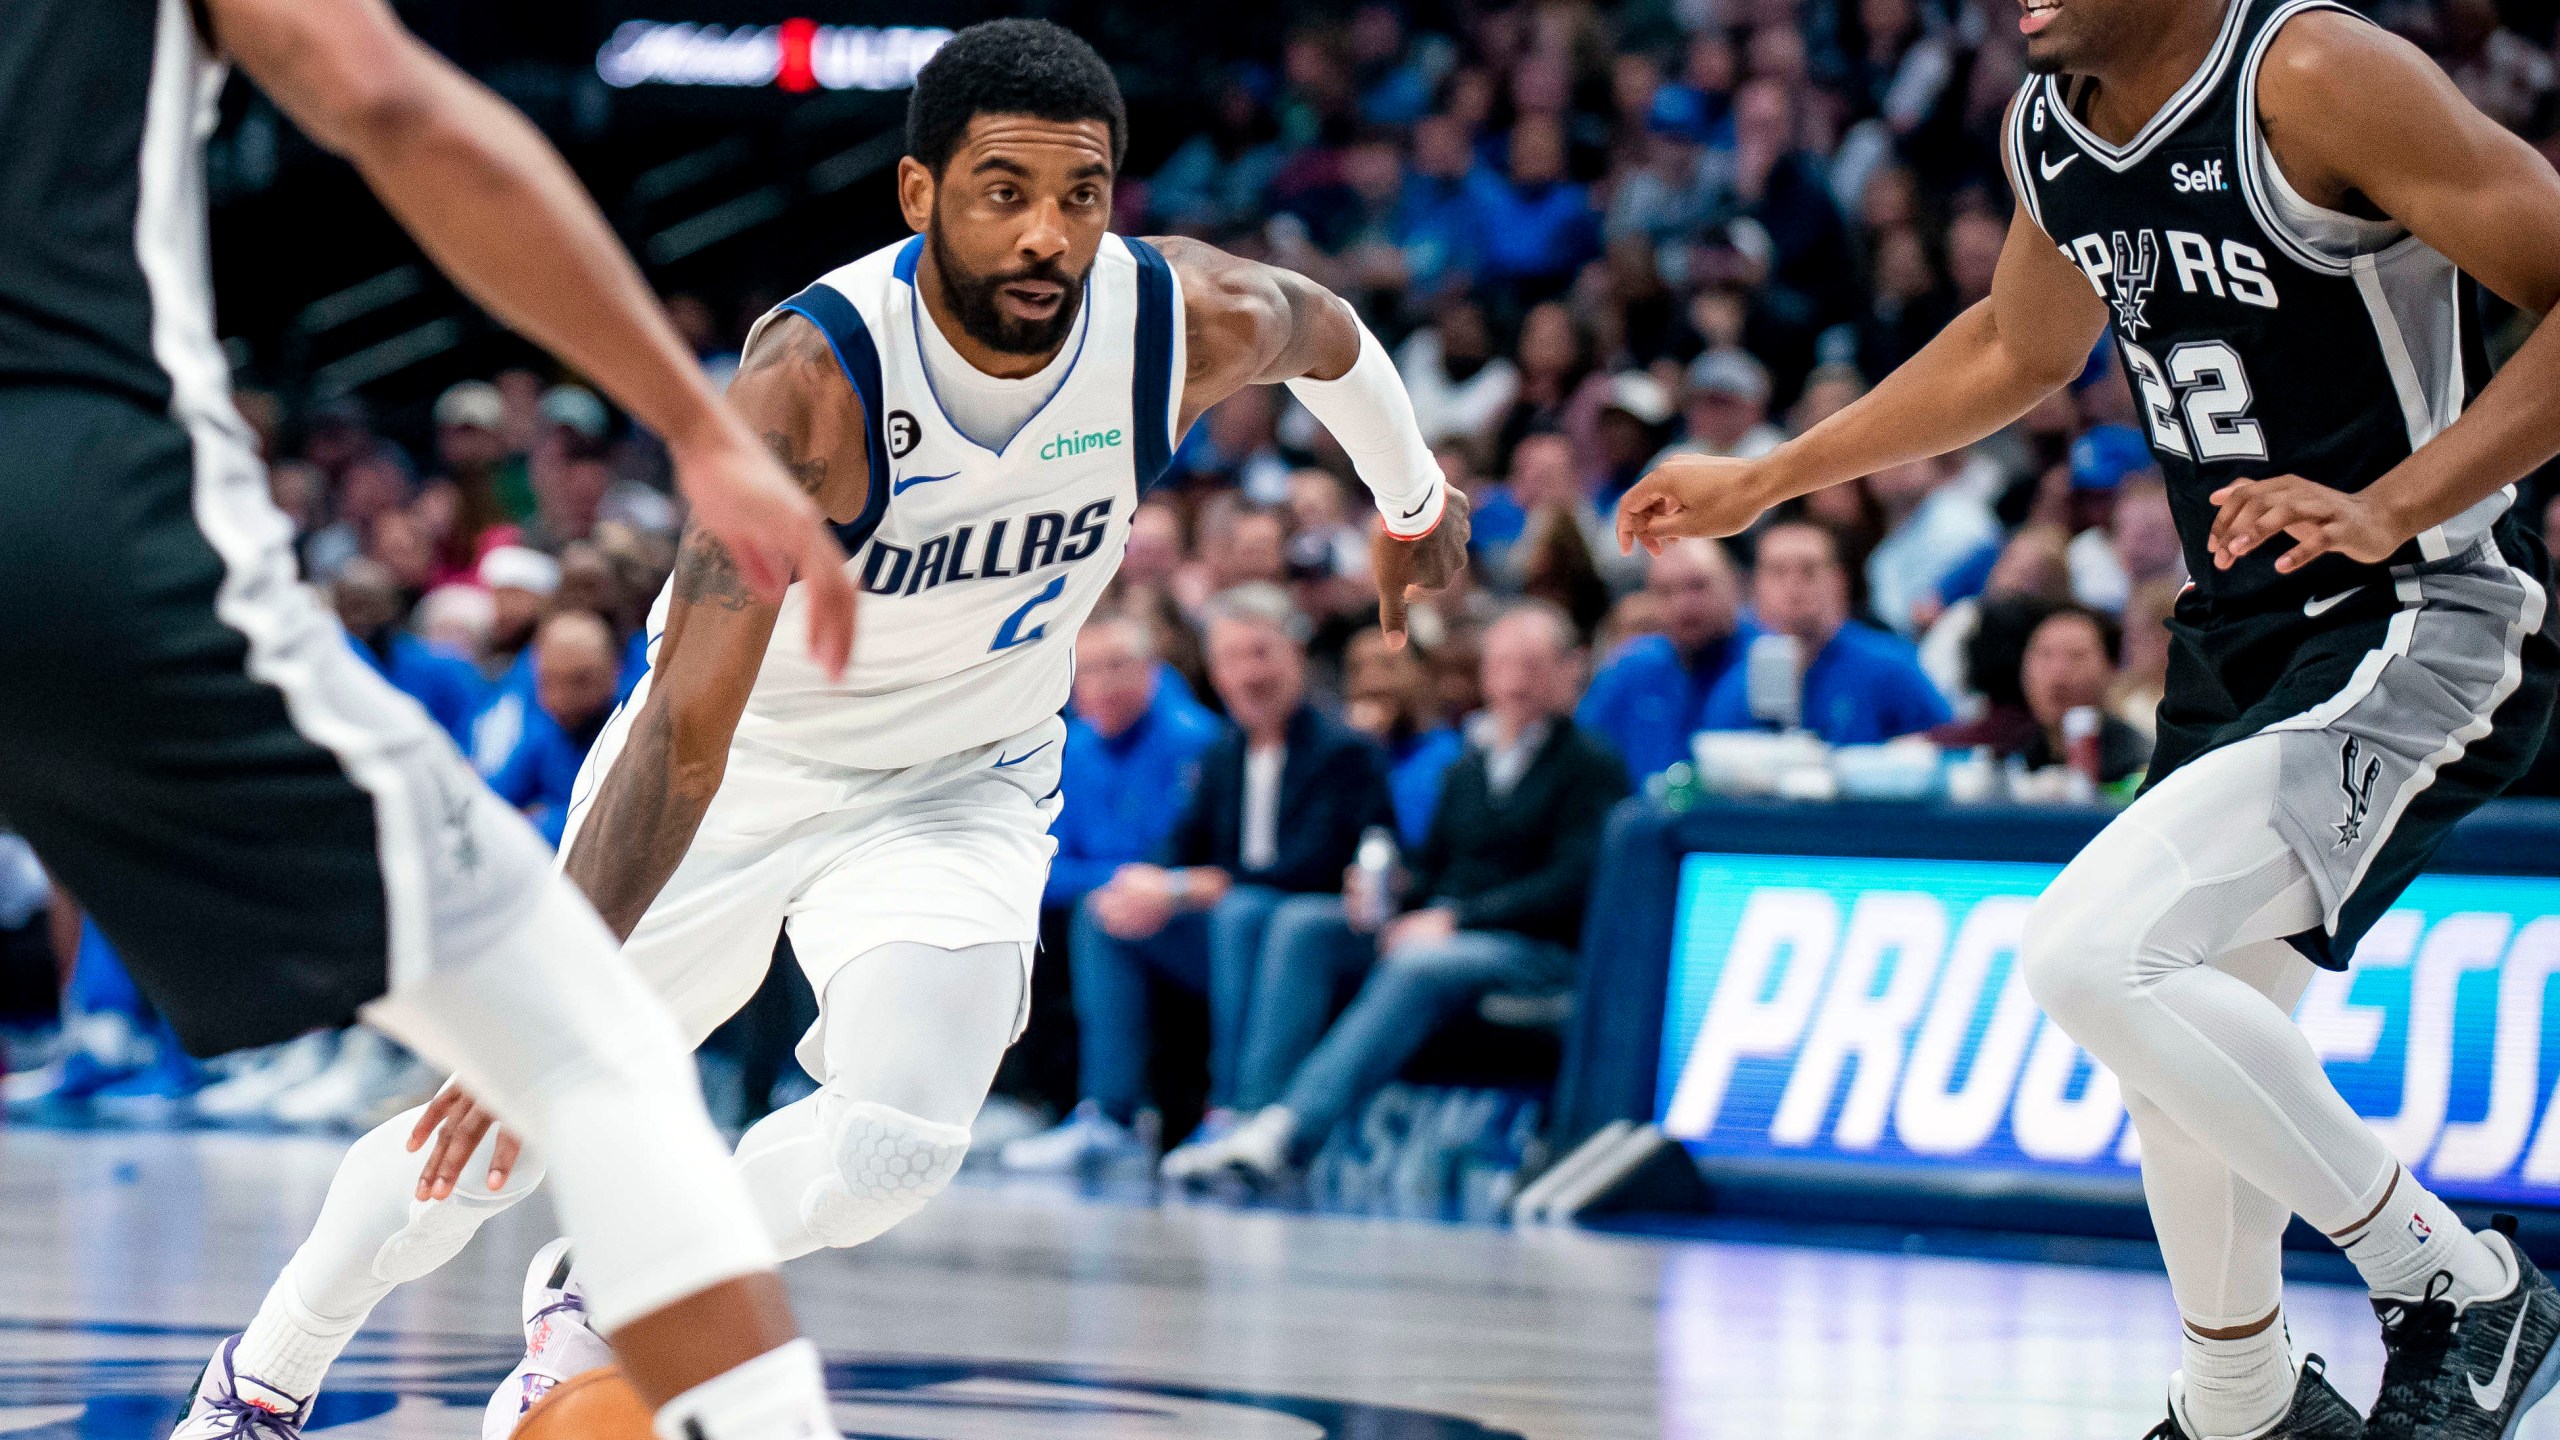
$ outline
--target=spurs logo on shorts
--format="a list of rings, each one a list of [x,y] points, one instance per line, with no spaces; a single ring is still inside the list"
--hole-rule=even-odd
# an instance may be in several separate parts
[[[2341,787],[2346,799],[2346,817],[2334,826],[2339,836],[2336,847],[2343,850],[2361,837],[2362,827],[2369,813],[2372,794],[2380,769],[2379,757],[2366,757],[2357,738],[2351,735],[2344,739],[2341,749]],[[2358,765],[2360,758],[2363,762],[2360,775]]]

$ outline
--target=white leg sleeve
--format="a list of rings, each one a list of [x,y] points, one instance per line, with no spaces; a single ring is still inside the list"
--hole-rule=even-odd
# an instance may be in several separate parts
[[[2029,921],[2021,957],[2032,994],[2062,1028],[2147,1102],[2248,1183],[2325,1231],[2335,1232],[2369,1214],[2397,1170],[2393,1157],[2334,1089],[2288,1012],[2247,981],[2207,962],[2239,945],[2310,928],[2319,921],[2307,870],[2271,823],[2279,767],[2273,736],[2236,743],[2197,759],[2131,806],[2083,851],[2040,898]]]
[[[2244,1179],[2140,1092],[2127,1090],[2126,1104],[2141,1138],[2144,1193],[2181,1316],[2194,1326],[2217,1330],[2240,1328],[2265,1317],[2281,1303],[2281,1237],[2292,1215],[2286,1206]],[[2280,939],[2241,947],[2211,960],[2213,967],[2240,978],[2289,1015],[2312,975],[2309,961]]]
[[[465,1085],[546,1156],[556,1202],[575,1245],[597,1327],[605,1332],[714,1285],[773,1266],[773,1253],[705,1112],[686,1047],[673,1019],[617,954],[609,933],[572,886],[554,876],[534,910],[507,941],[474,958],[401,985],[368,1009],[366,1019],[458,1074]]]
[[[918,1211],[949,1183],[967,1154],[969,1129],[1015,1031],[1023,983],[1022,949],[1016,944],[984,944],[958,950],[900,942],[868,950],[836,971],[823,998],[824,1085],[817,1093],[758,1122],[737,1148],[738,1169],[782,1257],[864,1243]]]

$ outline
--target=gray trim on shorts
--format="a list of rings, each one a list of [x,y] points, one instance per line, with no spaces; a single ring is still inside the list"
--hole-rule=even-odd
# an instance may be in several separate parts
[[[2395,566],[2390,574],[2401,608],[2391,617],[2382,643],[2369,652],[2342,689],[2325,702],[2259,732],[2283,736],[2275,823],[2306,866],[2323,903],[2324,927],[2334,934],[2340,913],[2412,801],[2492,729],[2494,713],[2520,686],[2524,638],[2541,628],[2547,600],[2540,584],[2508,562],[2489,537],[2481,537],[2458,560],[2433,566]]]

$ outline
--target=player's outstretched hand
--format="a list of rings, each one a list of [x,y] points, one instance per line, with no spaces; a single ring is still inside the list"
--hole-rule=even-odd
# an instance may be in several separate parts
[[[738,423],[712,442],[673,452],[677,480],[692,508],[693,522],[723,543],[743,578],[762,599],[776,600],[796,577],[803,584],[808,603],[808,642],[812,656],[831,679],[840,678],[848,659],[853,636],[855,595],[845,567],[846,558],[816,501],[790,482],[772,455]]]
[[[1664,542],[1681,537],[1724,538],[1748,528],[1770,504],[1762,467],[1758,462],[1702,456],[1679,456],[1668,460],[1638,481],[1620,500],[1616,528],[1622,555],[1631,553],[1638,543],[1656,555]]]
[[[1471,533],[1471,501],[1454,486],[1447,486],[1442,518],[1430,532],[1410,540],[1397,539],[1381,528],[1374,531],[1372,563],[1379,594],[1381,628],[1391,648],[1401,649],[1406,639],[1407,601],[1412,594],[1438,591],[1451,583],[1467,563],[1467,549]]]
[[[495,1122],[495,1117],[456,1084],[450,1082],[424,1110],[405,1146],[413,1154],[433,1143],[435,1147],[422,1171],[414,1194],[419,1201],[436,1201],[452,1196],[463,1170]],[[521,1144],[513,1134],[501,1129],[486,1180],[489,1191],[501,1191],[520,1160]]]
[[[2366,563],[2383,563],[2409,539],[2368,496],[2335,490],[2292,474],[2267,479],[2234,481],[2210,496],[2218,511],[2208,544],[2217,568],[2225,570],[2278,534],[2290,536],[2295,544],[2275,559],[2274,569],[2289,574],[2322,555],[2335,552]]]

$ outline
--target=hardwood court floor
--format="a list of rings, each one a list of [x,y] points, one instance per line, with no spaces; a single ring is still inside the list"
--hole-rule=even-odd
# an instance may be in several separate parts
[[[2154,1272],[1761,1243],[1715,1243],[1104,1203],[1051,1187],[966,1181],[916,1220],[860,1251],[811,1257],[790,1271],[804,1319],[829,1355],[842,1427],[865,1440],[1697,1440],[2136,1440],[2156,1419],[2176,1333],[2165,1284]],[[321,1201],[338,1147],[305,1138],[0,1131],[0,1436],[10,1440],[158,1440],[212,1343],[244,1322]],[[331,1440],[471,1440],[482,1401],[516,1358],[521,1267],[552,1226],[539,1200],[494,1223],[458,1262],[389,1302],[337,1372],[313,1433]],[[2354,1289],[2296,1284],[2288,1297],[2296,1344],[2331,1355],[2342,1389],[2368,1399],[2379,1370],[2372,1318]],[[2560,1440],[2560,1405],[2529,1421],[2524,1436]]]

